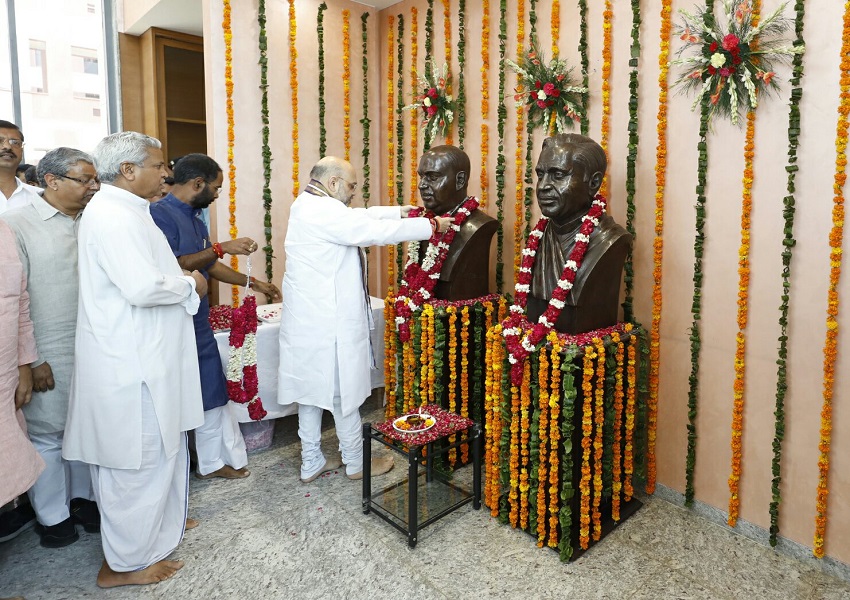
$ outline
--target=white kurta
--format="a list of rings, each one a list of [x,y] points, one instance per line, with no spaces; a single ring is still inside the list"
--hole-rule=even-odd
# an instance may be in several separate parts
[[[430,222],[424,218],[400,218],[399,207],[379,206],[368,208],[350,208],[334,198],[318,196],[303,192],[292,205],[285,242],[286,268],[282,285],[283,304],[280,331],[280,365],[278,391],[278,404],[298,403],[333,410],[334,370],[338,370],[343,414],[348,414],[357,409],[370,394],[370,356],[366,296],[363,286],[358,247],[399,243],[404,241],[429,239],[431,232]]]
[[[79,257],[80,291],[75,351],[76,358],[63,451],[64,458],[117,469],[139,469],[142,459],[142,387],[145,383],[150,391],[167,458],[181,450],[181,431],[191,430],[204,422],[192,314],[196,313],[199,303],[192,277],[184,276],[162,232],[149,217],[149,202],[115,186],[104,185],[87,206],[79,226]]]

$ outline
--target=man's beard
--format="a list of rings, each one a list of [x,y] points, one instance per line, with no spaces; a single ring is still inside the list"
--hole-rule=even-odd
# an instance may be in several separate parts
[[[199,193],[191,200],[190,204],[192,208],[199,209],[203,209],[209,207],[215,199],[214,194],[207,188]]]

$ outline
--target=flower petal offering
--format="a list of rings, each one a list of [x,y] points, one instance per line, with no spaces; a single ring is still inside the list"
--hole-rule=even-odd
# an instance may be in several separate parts
[[[400,417],[394,420],[392,424],[394,429],[401,432],[410,433],[419,433],[428,430],[436,424],[436,419],[428,414],[422,413],[420,414],[411,414]]]

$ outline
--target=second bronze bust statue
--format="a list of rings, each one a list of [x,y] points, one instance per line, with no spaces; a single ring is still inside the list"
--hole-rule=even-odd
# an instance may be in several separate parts
[[[605,152],[593,139],[577,134],[559,134],[545,140],[536,167],[537,178],[536,197],[542,214],[551,219],[540,242],[527,305],[529,320],[534,323],[545,310],[575,243],[575,237],[601,185],[607,166]],[[555,325],[556,331],[575,334],[615,325],[618,321],[620,284],[624,263],[632,243],[632,236],[606,213],[592,233],[587,251],[565,305]]]
[[[475,210],[460,228],[451,245],[441,271],[439,280],[434,290],[434,298],[455,301],[479,297],[489,294],[489,265],[491,240],[498,227],[497,221],[481,210]],[[419,179],[418,189],[425,208],[436,215],[452,214],[467,198],[470,164],[469,156],[457,147],[444,145],[431,148],[421,157],[417,172]],[[428,244],[422,244],[420,262]]]

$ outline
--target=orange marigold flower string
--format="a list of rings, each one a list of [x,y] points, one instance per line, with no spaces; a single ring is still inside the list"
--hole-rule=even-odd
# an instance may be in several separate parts
[[[660,35],[659,70],[659,105],[657,117],[656,181],[655,234],[653,248],[653,296],[652,321],[650,333],[650,358],[649,393],[647,405],[647,470],[646,493],[654,494],[656,478],[656,459],[655,455],[659,376],[660,348],[660,326],[662,307],[663,222],[667,158],[667,147],[666,140],[667,132],[669,52],[671,31],[672,0],[662,0]]]
[[[582,374],[582,439],[581,443],[582,449],[581,476],[579,487],[580,495],[580,544],[585,550],[588,546],[590,537],[590,485],[592,476],[590,462],[590,454],[592,443],[593,413],[593,391],[592,380],[594,372],[593,361],[596,356],[593,346],[587,346],[584,352]]]
[[[461,326],[460,330],[461,346],[461,371],[460,375],[461,403],[460,414],[464,417],[469,418],[469,341],[470,327],[469,306],[463,306],[461,313]],[[465,444],[461,446],[461,464],[469,464],[469,445]],[[433,357],[431,363],[433,366]]]
[[[560,24],[560,0],[552,0],[551,13],[551,27],[552,49],[552,54],[553,58],[557,58],[559,54]]]
[[[458,340],[457,317],[457,309],[454,305],[446,308],[448,315],[448,355],[449,377],[448,393],[449,411],[455,413],[457,412],[457,352]],[[456,449],[452,449],[448,452],[450,465],[454,466],[456,462]],[[449,439],[452,444],[455,440],[455,436],[450,436]]]
[[[231,239],[235,239],[239,233],[236,224],[236,170],[234,158],[235,128],[233,101],[232,50],[231,0],[223,0],[223,15],[222,24],[225,47],[225,76],[226,98],[228,175],[229,211],[229,232]],[[232,297],[232,305],[235,307],[239,305],[239,294],[238,287],[234,285],[231,289]],[[238,269],[238,256],[231,255],[231,268]]]
[[[504,396],[502,386],[502,374],[505,351],[501,337],[502,328],[500,324],[496,324],[493,328],[493,391],[492,412],[490,419],[492,426],[492,449],[491,456],[493,461],[491,467],[492,482],[491,489],[491,516],[499,517],[499,500],[501,493],[500,475],[501,455],[501,449],[500,442],[502,434],[502,404]]]
[[[605,0],[605,9],[603,13],[603,53],[602,76],[602,116],[600,140],[600,145],[604,149],[607,159],[609,155],[610,121],[611,103],[610,95],[611,81],[612,47],[612,30],[613,12],[611,0]],[[605,198],[609,198],[608,177],[607,172],[601,187],[600,192]]]
[[[450,0],[443,0],[443,13],[445,62],[451,69],[451,25]],[[452,129],[453,125],[449,123],[447,132],[446,145],[453,145]],[[446,92],[449,96],[452,94],[451,84],[447,81]]]
[[[603,469],[603,440],[605,415],[604,410],[605,363],[606,351],[602,340],[598,338],[595,340],[597,360],[594,416],[594,439],[593,443],[594,453],[593,498],[592,512],[593,530],[593,540],[598,541],[601,536],[601,514],[600,507],[603,491],[602,473]]]
[[[742,443],[745,396],[745,371],[746,332],[748,317],[748,301],[750,268],[749,264],[750,232],[752,205],[752,189],[754,178],[753,166],[755,141],[755,111],[751,109],[747,113],[747,121],[744,152],[744,167],[742,183],[741,241],[739,249],[739,272],[736,347],[734,364],[733,407],[731,438],[731,472],[728,482],[730,494],[727,523],[732,527],[736,526],[740,508],[739,485],[742,469]],[[758,25],[760,6],[759,0],[754,0],[752,4],[752,13],[751,22],[754,27]]]
[[[515,211],[514,234],[514,280],[518,280],[524,242],[523,232],[524,212],[523,151],[524,153],[523,134],[525,130],[524,119],[525,106],[516,106],[516,128],[515,171]],[[524,52],[525,0],[518,0],[516,11],[517,19],[517,30],[516,34],[517,44],[516,56],[522,56]],[[522,85],[518,84],[517,93],[521,92]]]
[[[346,161],[350,160],[350,152],[351,148],[350,137],[350,75],[350,11],[346,9],[342,11],[343,22],[343,26],[342,30],[343,34],[343,133],[344,157]]]
[[[632,499],[634,493],[632,479],[634,468],[633,464],[634,456],[634,435],[635,425],[637,381],[636,365],[637,335],[631,335],[627,351],[628,356],[627,363],[626,409],[625,424],[625,445],[623,470],[624,474],[623,491],[624,500],[628,502]],[[629,323],[626,330],[631,330]]]
[[[519,525],[521,529],[527,530],[528,526],[529,508],[528,494],[530,489],[529,482],[530,460],[530,425],[529,410],[531,406],[530,375],[530,361],[526,361],[524,365],[520,396],[520,473],[519,486],[520,516]]]
[[[538,467],[537,512],[537,546],[542,548],[546,535],[547,515],[546,491],[548,484],[548,442],[549,434],[548,430],[549,424],[549,364],[547,351],[545,347],[539,351],[538,384],[539,393],[538,406],[539,413],[538,430],[539,443],[538,450],[539,463]]]
[[[289,0],[289,42],[290,64],[291,109],[292,111],[292,164],[293,199],[299,194],[300,179],[299,168],[299,139],[298,116],[298,80],[296,35],[297,31],[295,7],[295,0]]]
[[[492,455],[492,420],[490,416],[492,408],[493,398],[493,333],[487,328],[485,335],[484,391],[483,419],[484,439],[484,485],[483,500],[486,507],[491,508],[490,500],[493,475],[491,471]]]
[[[614,410],[612,462],[612,519],[616,522],[620,520],[620,511],[622,484],[622,435],[624,399],[624,384],[623,380],[624,372],[625,347],[618,333],[614,333],[611,340],[616,346],[615,352],[616,364],[614,396]]]
[[[562,350],[556,332],[552,331],[549,335],[549,341],[552,347],[550,356],[551,370],[549,402],[550,413],[549,418],[550,429],[549,434],[549,447],[550,451],[549,466],[549,528],[548,547],[556,548],[559,542],[558,531],[560,511],[560,480],[559,476],[560,468],[559,450],[561,437],[560,425],[561,395],[561,354]]]
[[[489,182],[489,167],[488,163],[489,145],[489,127],[488,123],[490,107],[489,94],[489,78],[490,66],[489,62],[490,56],[489,50],[490,36],[490,7],[489,0],[482,0],[482,17],[481,52],[482,66],[480,70],[481,88],[481,167],[479,178],[479,207],[483,209],[487,206]]]
[[[391,295],[388,295],[384,306],[385,330],[384,335],[385,351],[384,361],[385,389],[387,400],[385,415],[387,419],[393,419],[397,416],[396,407],[396,353],[397,349],[396,345],[395,324],[395,304]]]
[[[418,181],[417,170],[419,155],[418,149],[419,115],[418,111],[410,111],[410,145],[411,149],[410,156],[410,168],[411,174],[409,203],[416,206],[418,197]],[[411,60],[410,77],[411,85],[416,87],[418,79],[417,65],[418,55],[418,11],[416,7],[411,7],[411,21],[410,44]]]
[[[834,192],[832,218],[833,225],[829,235],[830,249],[830,273],[823,368],[823,402],[821,418],[818,467],[819,471],[816,501],[816,511],[813,553],[816,558],[824,557],[827,519],[827,503],[832,427],[832,405],[839,324],[839,297],[838,286],[841,273],[843,232],[845,214],[843,189],[846,182],[848,127],[848,114],[850,110],[850,2],[846,2],[843,23],[841,54],[840,96],[836,132],[836,163],[833,187]]]

